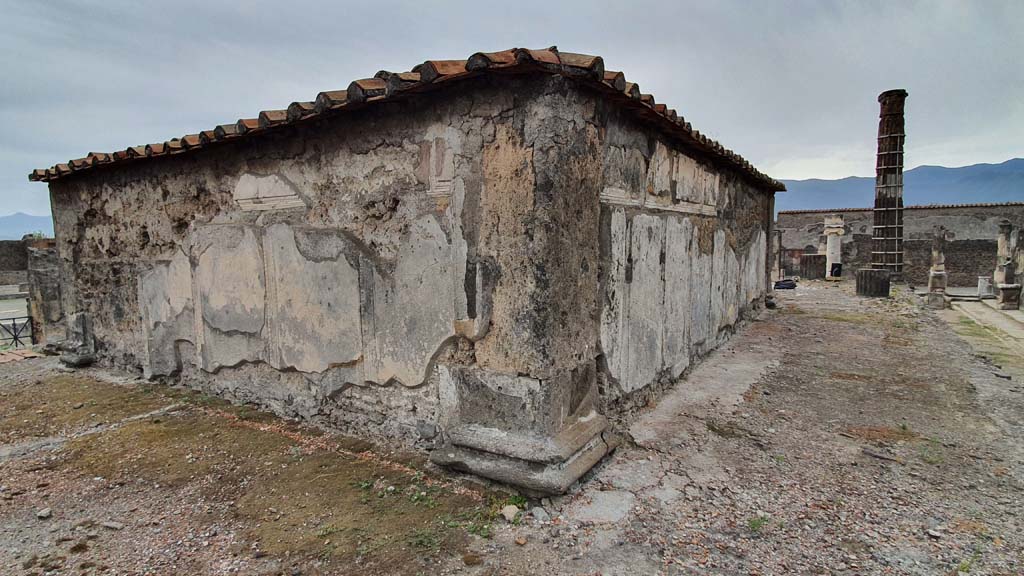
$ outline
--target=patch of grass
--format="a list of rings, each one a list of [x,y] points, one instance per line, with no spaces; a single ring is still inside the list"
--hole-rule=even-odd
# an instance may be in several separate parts
[[[961,561],[958,565],[956,569],[958,573],[970,573],[974,565],[981,557],[981,553],[979,550],[975,550],[972,555],[968,558]]]
[[[770,520],[768,517],[760,516],[756,516],[749,519],[747,523],[749,530],[753,533],[758,534],[769,524]]]
[[[866,440],[876,442],[890,442],[916,440],[920,435],[910,429],[908,425],[904,423],[897,427],[881,426],[850,427],[845,431],[851,435]]]
[[[728,422],[720,423],[712,419],[707,419],[705,423],[707,429],[714,434],[722,438],[731,439],[741,438],[747,436],[746,431]]]
[[[990,330],[971,319],[965,316],[961,316],[953,329],[961,336],[970,337],[988,340],[997,340]]]
[[[0,443],[8,443],[18,438],[35,436],[42,437],[69,433],[100,424],[118,422],[128,417],[150,412],[175,403],[152,386],[120,386],[74,375],[61,375],[46,378],[35,383],[27,383],[7,392],[0,399]]]
[[[875,324],[878,320],[877,316],[862,313],[842,312],[834,312],[830,313],[822,314],[816,317],[833,322],[841,322],[857,324]]]
[[[942,445],[937,441],[929,439],[920,449],[919,452],[921,460],[928,464],[937,465],[944,463],[944,453]]]
[[[441,540],[440,536],[432,529],[428,528],[415,529],[407,539],[407,543],[411,546],[420,550],[436,551],[440,548]]]
[[[274,426],[267,428],[239,420],[231,420],[205,410],[188,410],[165,417],[131,422],[113,430],[73,440],[66,446],[60,466],[69,472],[126,481],[140,480],[173,488],[191,484],[210,502],[232,502],[231,513],[237,521],[250,527],[243,538],[260,544],[260,549],[269,555],[321,559],[328,574],[360,557],[361,569],[374,574],[409,574],[422,565],[414,560],[429,555],[464,552],[470,533],[490,537],[490,523],[485,519],[487,508],[470,490],[444,484],[405,463],[401,465],[382,459],[366,458],[323,448],[318,440],[309,445],[300,440],[308,434],[306,428],[271,418]],[[319,438],[317,431],[309,431],[308,438]],[[470,522],[447,521],[462,516]]]
[[[860,382],[864,382],[871,381],[872,377],[867,375],[845,372],[832,372],[828,375],[832,378]]]

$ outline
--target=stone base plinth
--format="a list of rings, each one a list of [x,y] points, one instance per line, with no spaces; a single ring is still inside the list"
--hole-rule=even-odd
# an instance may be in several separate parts
[[[925,296],[926,307],[933,309],[942,309],[946,308],[946,295],[942,292],[930,292]]]
[[[434,463],[513,485],[530,493],[541,495],[562,493],[612,449],[612,442],[605,438],[610,423],[596,408],[596,365],[589,361],[571,370],[556,371],[541,378],[500,372],[475,366],[438,365],[441,400],[443,441],[429,456]]]
[[[543,496],[563,493],[577,480],[615,447],[602,433],[607,429],[607,420],[602,416],[595,414],[592,422],[557,438],[545,439],[526,438],[516,434],[508,434],[493,430],[466,428],[451,436],[446,443],[432,452],[430,458],[436,464],[471,473],[515,486],[532,495]]]
[[[1016,310],[1020,308],[1020,303],[1022,284],[998,284],[996,291],[996,299],[997,307],[1002,310]]]

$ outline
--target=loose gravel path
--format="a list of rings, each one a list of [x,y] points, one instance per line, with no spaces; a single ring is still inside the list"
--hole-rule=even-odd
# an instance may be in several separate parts
[[[859,299],[850,285],[808,281],[795,291],[779,292],[779,309],[766,311],[626,427],[627,441],[567,496],[524,503],[466,478],[454,478],[413,457],[362,451],[349,441],[253,413],[248,415],[120,381],[117,395],[98,385],[84,396],[73,389],[41,400],[41,410],[10,407],[25,382],[61,382],[51,360],[17,362],[17,378],[0,379],[0,574],[510,574],[935,575],[1024,573],[1024,359],[1001,346],[998,336],[954,311],[928,312],[905,290],[889,300]]]

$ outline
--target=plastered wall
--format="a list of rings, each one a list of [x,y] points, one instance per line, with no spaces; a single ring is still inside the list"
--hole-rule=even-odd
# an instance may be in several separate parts
[[[604,100],[562,78],[484,78],[452,91],[428,94],[210,149],[60,180],[51,184],[66,313],[88,312],[93,319],[101,361],[167,377],[241,401],[254,401],[287,415],[319,418],[343,429],[414,440],[462,431],[472,444],[523,455],[566,450],[543,439],[579,422],[592,422],[599,372],[605,399],[631,398],[682,373],[693,360],[718,344],[742,317],[757,308],[765,292],[770,196],[652,133]],[[495,431],[503,421],[522,434],[521,443]]]

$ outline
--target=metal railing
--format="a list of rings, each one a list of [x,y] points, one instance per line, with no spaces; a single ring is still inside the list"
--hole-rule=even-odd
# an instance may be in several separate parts
[[[20,316],[18,317],[0,319],[0,347],[7,347],[16,348],[30,346],[33,340],[31,316]]]

